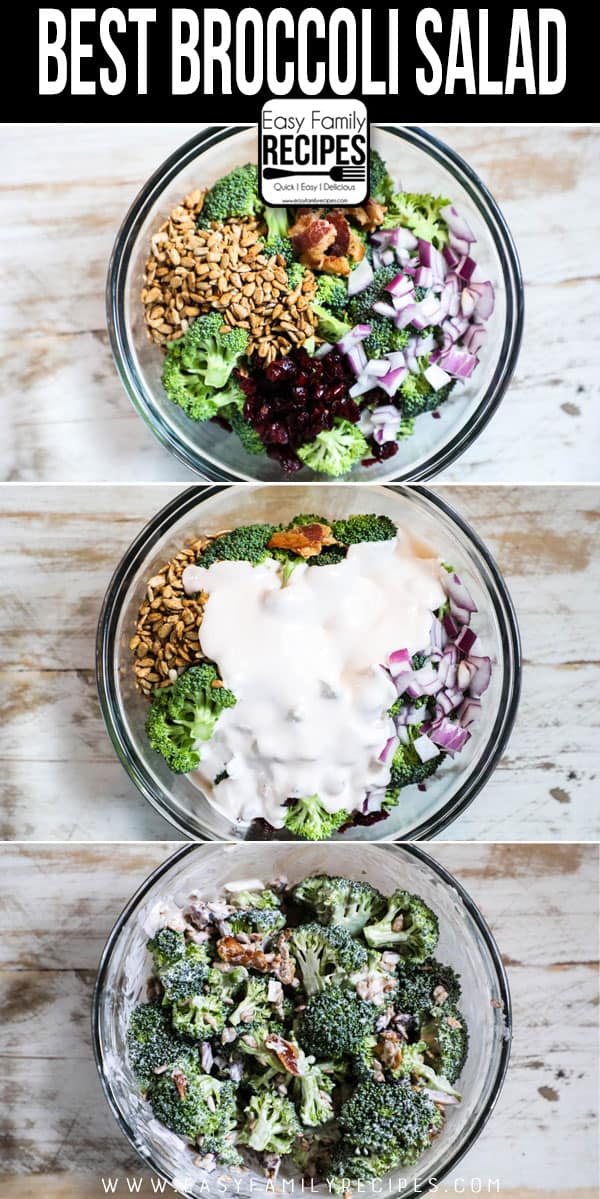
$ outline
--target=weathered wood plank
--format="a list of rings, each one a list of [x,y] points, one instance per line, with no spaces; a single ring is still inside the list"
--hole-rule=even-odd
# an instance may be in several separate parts
[[[0,246],[4,264],[0,319],[8,340],[4,383],[9,435],[0,457],[0,477],[15,480],[69,480],[188,479],[188,472],[158,445],[130,406],[114,370],[105,332],[104,280],[114,236],[139,187],[166,156],[199,130],[197,125],[165,123],[157,126],[70,125],[67,138],[63,126],[4,125],[1,131],[4,182],[0,192]],[[431,130],[463,154],[492,190],[508,219],[521,256],[527,290],[527,323],[523,350],[512,388],[483,435],[443,477],[449,481],[593,481],[598,479],[598,427],[599,351],[594,322],[600,291],[598,266],[593,254],[599,235],[598,170],[600,131],[597,126],[433,126]]]

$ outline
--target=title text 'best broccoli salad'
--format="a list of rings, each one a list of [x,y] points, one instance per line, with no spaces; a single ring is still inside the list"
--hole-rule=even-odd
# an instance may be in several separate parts
[[[205,1169],[260,1166],[273,1179],[282,1165],[339,1193],[417,1163],[442,1128],[447,1107],[462,1101],[457,1085],[468,1053],[468,1028],[458,1005],[462,991],[457,973],[434,958],[439,932],[437,916],[420,897],[400,889],[387,898],[368,883],[316,874],[289,888],[282,880],[266,888],[260,880],[242,880],[208,903],[195,892],[182,908],[169,901],[155,906],[148,949],[154,961],[146,1001],[132,1011],[128,1031],[128,1059],[157,1120],[187,1141],[195,1163]]]
[[[166,351],[162,380],[168,397],[194,421],[216,420],[234,432],[250,454],[268,453],[288,473],[305,466],[329,476],[342,476],[360,461],[365,466],[397,454],[399,441],[413,434],[415,419],[425,412],[437,416],[457,383],[473,375],[495,301],[491,282],[477,281],[473,231],[448,198],[398,190],[377,150],[371,152],[370,197],[364,206],[330,210],[272,208],[260,201],[256,166],[238,166],[207,190],[198,189],[185,198],[153,236],[142,293],[148,336]]]
[[[254,524],[185,547],[150,581],[131,643],[138,686],[152,701],[146,728],[151,748],[161,754],[172,772],[188,774],[213,806],[235,826],[246,826],[257,820],[302,838],[318,841],[350,826],[380,822],[399,804],[405,787],[420,786],[466,746],[493,669],[470,624],[476,605],[454,570],[386,516],[354,515],[333,521],[314,514],[299,514],[288,525]]]

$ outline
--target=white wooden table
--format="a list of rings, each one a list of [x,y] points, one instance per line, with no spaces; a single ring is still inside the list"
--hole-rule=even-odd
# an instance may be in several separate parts
[[[166,123],[158,125],[5,125],[0,128],[0,256],[3,262],[0,315],[4,345],[1,390],[5,436],[0,449],[0,478],[14,480],[185,480],[190,474],[156,442],[135,413],[120,384],[108,348],[104,311],[104,289],[107,263],[117,229],[137,191],[163,159],[202,126]],[[600,347],[597,320],[600,303],[598,248],[600,241],[600,127],[436,126],[430,129],[461,152],[491,188],[510,224],[522,261],[526,287],[527,314],[524,345],[512,387],[483,435],[443,477],[449,481],[597,481],[600,477]]]
[[[180,489],[171,485],[81,487],[20,485],[3,487],[0,550],[3,572],[0,635],[0,707],[5,710],[0,729],[0,838],[35,840],[142,840],[174,836],[170,828],[141,798],[119,764],[100,718],[94,678],[94,645],[97,616],[109,579],[121,556],[143,524]],[[524,652],[523,694],[514,734],[493,778],[470,808],[444,834],[444,840],[594,840],[599,834],[598,787],[600,748],[600,664],[598,654],[598,596],[600,592],[599,495],[597,488],[529,488],[449,487],[436,489],[481,533],[504,572],[520,618]]]
[[[152,1195],[151,1183],[108,1111],[95,1071],[90,1044],[90,1003],[97,963],[106,937],[121,908],[146,875],[176,847],[165,843],[131,846],[0,846],[0,987],[3,1017],[0,1029],[0,1068],[6,1107],[0,1132],[0,1199],[93,1199],[105,1192],[100,1179],[121,1179],[116,1195],[127,1194],[127,1181],[146,1180],[139,1194]],[[594,1199],[597,1174],[595,1115],[598,1064],[595,1039],[598,923],[595,895],[599,849],[594,846],[489,846],[437,844],[432,855],[460,879],[483,911],[501,948],[508,971],[514,1006],[514,1036],[511,1066],[501,1098],[484,1134],[437,1194],[488,1194],[472,1189],[472,1180],[500,1180],[502,1199]],[[257,845],[257,874],[261,876],[260,849]]]

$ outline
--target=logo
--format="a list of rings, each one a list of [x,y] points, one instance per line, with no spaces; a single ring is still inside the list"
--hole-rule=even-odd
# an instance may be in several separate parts
[[[366,106],[359,100],[304,100],[269,100],[262,109],[259,142],[260,186],[262,198],[267,205],[278,206],[335,207],[360,205],[367,199],[369,184],[369,127]]]

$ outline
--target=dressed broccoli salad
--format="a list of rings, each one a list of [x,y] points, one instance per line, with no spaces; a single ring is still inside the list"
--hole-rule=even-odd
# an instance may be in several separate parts
[[[130,1065],[156,1119],[188,1142],[198,1165],[207,1168],[262,1165],[269,1178],[283,1165],[340,1193],[418,1162],[442,1128],[447,1107],[462,1101],[457,1085],[469,1050],[467,1024],[459,1008],[461,989],[456,971],[434,958],[439,933],[437,916],[420,897],[400,888],[387,898],[368,883],[316,874],[290,888],[280,881],[267,888],[258,880],[240,881],[211,903],[192,895],[186,907],[164,904],[147,947],[153,961],[147,1001],[132,1010],[127,1035]]]
[[[167,396],[194,422],[216,421],[237,435],[248,454],[268,454],[288,474],[305,466],[327,476],[343,476],[360,462],[364,467],[393,456],[423,414],[437,417],[456,385],[473,376],[495,302],[492,283],[477,280],[473,231],[448,198],[399,190],[377,150],[371,151],[370,196],[363,206],[319,210],[264,206],[258,194],[257,168],[250,164],[235,168],[209,188],[189,194],[152,237],[142,293],[148,336],[165,351],[162,381]]]
[[[470,594],[452,568],[386,516],[366,514],[331,520],[315,514],[300,514],[286,525],[253,524],[198,541],[175,557],[151,580],[131,644],[138,686],[151,701],[146,727],[149,744],[174,773],[186,774],[210,802],[234,826],[249,826],[254,820],[302,838],[318,841],[353,826],[383,821],[400,802],[405,788],[420,787],[466,747],[493,669],[469,623],[477,610]]]

